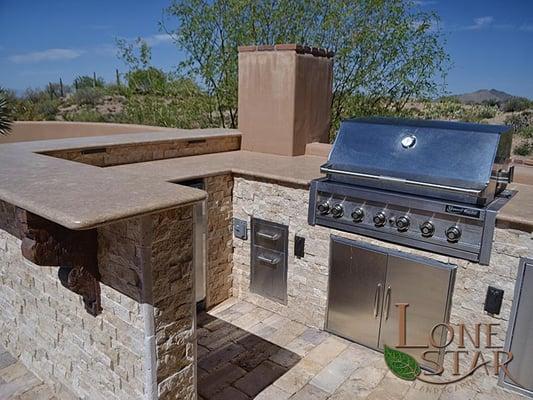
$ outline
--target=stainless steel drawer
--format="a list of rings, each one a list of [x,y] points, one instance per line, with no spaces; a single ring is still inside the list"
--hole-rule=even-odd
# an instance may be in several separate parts
[[[287,252],[288,226],[283,225],[272,222],[254,218],[252,221],[252,232],[253,244],[261,246],[265,248],[275,250],[281,252]]]

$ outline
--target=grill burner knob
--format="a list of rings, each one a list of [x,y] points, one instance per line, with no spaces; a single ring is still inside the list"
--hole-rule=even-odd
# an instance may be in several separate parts
[[[398,230],[398,231],[403,232],[407,231],[409,229],[410,223],[410,219],[406,216],[402,216],[396,220],[396,226]]]
[[[433,236],[435,229],[435,228],[432,222],[428,221],[426,221],[420,225],[420,230],[422,234],[423,237],[429,237]]]
[[[355,208],[351,215],[352,218],[354,222],[360,222],[363,220],[365,213],[364,215],[364,211],[362,208],[358,207],[359,208]]]
[[[453,243],[458,242],[461,236],[461,230],[456,226],[451,226],[453,227],[449,227],[445,232],[446,236],[448,241]]]
[[[331,210],[331,214],[332,214],[334,218],[339,218],[343,216],[344,210],[342,205],[338,203],[334,205]]]
[[[325,202],[319,203],[317,206],[318,211],[323,215],[324,215],[328,214],[330,210],[330,206],[328,202],[326,200]]]
[[[385,213],[382,211],[381,211],[374,215],[373,220],[374,224],[378,227],[381,227],[385,225],[387,220]]]

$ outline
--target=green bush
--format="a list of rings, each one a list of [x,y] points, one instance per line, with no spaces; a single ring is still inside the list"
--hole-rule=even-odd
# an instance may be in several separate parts
[[[82,109],[75,112],[65,114],[63,118],[67,121],[86,122],[114,122],[97,111],[93,109]]]
[[[149,67],[145,69],[138,69],[130,71],[126,75],[129,89],[138,94],[164,94],[167,84],[167,75],[162,71],[153,67]]]
[[[533,143],[528,142],[524,142],[517,146],[513,151],[515,155],[523,156],[527,156],[530,155],[533,151]]]
[[[77,90],[87,88],[102,88],[105,86],[105,82],[103,78],[99,77],[94,78],[94,77],[93,77],[85,75],[81,76],[78,76],[74,81],[74,85],[76,89]]]
[[[51,99],[47,99],[42,101],[35,104],[35,112],[41,117],[38,119],[47,120],[55,120],[57,114],[59,110],[59,106],[60,102],[56,99],[52,100]]]
[[[516,97],[506,101],[503,105],[502,110],[505,112],[518,112],[526,110],[531,107],[531,102],[529,99],[520,97]]]

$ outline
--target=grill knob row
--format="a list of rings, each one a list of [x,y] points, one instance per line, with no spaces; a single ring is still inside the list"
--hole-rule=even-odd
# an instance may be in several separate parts
[[[323,215],[331,214],[334,218],[341,218],[344,214],[344,207],[339,203],[330,206],[329,202],[325,201],[318,204],[317,207],[318,211]],[[461,229],[457,226],[453,226],[446,229],[445,234],[446,237],[449,242],[454,243],[458,242],[462,234]],[[423,237],[432,237],[435,232],[435,225],[430,221],[426,221],[420,225],[420,231]],[[410,220],[408,216],[402,216],[395,220],[395,224],[398,231],[403,232],[407,231],[410,226]],[[387,217],[384,211],[380,211],[373,216],[373,221],[376,227],[382,227],[386,225],[387,221]],[[360,207],[356,207],[351,214],[354,223],[363,221],[365,215],[364,210]]]

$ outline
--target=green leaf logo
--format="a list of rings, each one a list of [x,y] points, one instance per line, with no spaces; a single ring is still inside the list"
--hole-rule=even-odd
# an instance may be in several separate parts
[[[413,381],[421,372],[420,366],[415,359],[411,356],[407,354],[397,350],[389,347],[386,344],[384,347],[384,353],[385,361],[390,370],[398,377],[404,380]]]

